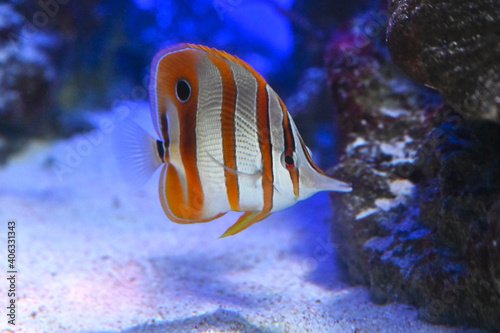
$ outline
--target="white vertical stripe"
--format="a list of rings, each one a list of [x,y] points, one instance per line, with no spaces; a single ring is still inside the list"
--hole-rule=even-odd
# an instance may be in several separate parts
[[[240,195],[239,202],[241,211],[255,211],[263,209],[262,170],[262,157],[259,144],[257,118],[257,97],[258,83],[256,78],[245,68],[235,63],[231,62],[230,64],[237,90],[235,121],[236,153],[236,162],[238,173],[238,182]]]
[[[301,142],[302,140],[300,134],[292,117],[289,114],[289,119],[294,139],[295,145],[296,158],[297,158],[296,164],[299,169],[299,199],[297,200],[302,200],[301,196],[303,191],[301,179],[303,176],[303,171],[304,169],[301,159],[304,161],[307,166],[307,168],[312,169],[308,162],[302,147]]]
[[[272,211],[278,211],[288,207],[295,203],[293,183],[291,179],[289,171],[282,164],[281,157],[285,149],[284,131],[283,124],[283,111],[279,102],[277,95],[271,87],[267,85],[267,90],[269,98],[269,113],[271,132],[272,153],[274,182],[273,207]]]
[[[164,209],[168,209],[173,216],[167,198],[166,190],[167,182],[168,182],[167,175],[168,165],[164,163],[161,167],[160,178],[160,188],[159,192],[163,199],[160,200],[164,203],[162,206]]]
[[[178,110],[170,98],[167,98],[167,107],[168,111],[166,115],[168,125],[169,143],[169,154],[170,164],[177,169],[184,191],[186,203],[188,199],[187,183],[187,179],[185,170],[180,150],[180,123],[178,114]]]
[[[196,123],[197,165],[205,200],[205,207],[204,218],[210,218],[215,216],[220,213],[225,212],[230,210],[230,205],[227,196],[227,191],[225,181],[225,175],[222,134],[221,115],[223,92],[221,73],[215,65],[210,61],[208,57],[203,56],[201,61],[197,70],[199,82],[197,118]]]

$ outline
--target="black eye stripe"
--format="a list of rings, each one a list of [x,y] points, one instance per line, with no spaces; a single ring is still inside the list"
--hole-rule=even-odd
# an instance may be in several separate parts
[[[156,143],[157,150],[158,154],[162,161],[165,161],[165,151],[164,146],[162,141],[157,140]]]
[[[183,80],[179,80],[176,85],[176,96],[179,101],[183,103],[187,102],[190,99],[191,95],[191,87],[187,81]]]
[[[282,105],[282,112],[284,113],[282,125],[283,127],[284,152],[282,156],[282,161],[288,169],[296,167],[295,144],[294,135],[292,127],[290,118],[288,112],[285,112],[284,105]]]

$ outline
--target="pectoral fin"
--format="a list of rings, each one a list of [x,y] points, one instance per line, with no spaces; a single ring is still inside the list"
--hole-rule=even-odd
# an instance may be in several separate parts
[[[220,238],[223,238],[234,235],[248,228],[254,224],[263,220],[272,214],[271,213],[255,212],[246,212],[238,219],[236,223],[227,230]]]
[[[255,172],[251,173],[244,172],[236,170],[233,169],[228,167],[219,161],[209,153],[207,153],[213,160],[213,161],[221,167],[230,172],[236,175],[246,176],[250,177],[256,181],[262,176],[262,171],[260,170],[256,170]]]
[[[134,121],[130,119],[127,119],[118,123],[118,127],[113,136],[113,149],[115,157],[117,161],[119,171],[121,172],[125,180],[137,188],[139,188],[146,184],[164,162],[159,154],[157,147],[157,139],[153,138],[147,131]]]

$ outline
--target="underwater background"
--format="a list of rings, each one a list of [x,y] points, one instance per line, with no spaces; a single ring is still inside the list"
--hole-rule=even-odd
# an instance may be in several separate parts
[[[0,328],[8,332],[500,332],[500,74],[500,3],[496,0],[361,0],[357,1],[295,0],[197,0],[193,1],[117,0],[13,0],[0,2],[0,226],[1,265]],[[168,221],[161,208],[154,180],[141,189],[132,187],[120,176],[111,141],[119,126],[118,115],[149,111],[148,83],[151,59],[161,48],[180,42],[208,45],[238,56],[261,73],[286,104],[316,162],[326,173],[353,184],[353,193],[320,194],[272,216],[240,234],[224,239],[217,239],[238,215],[232,213],[208,224],[180,225]],[[8,249],[8,221],[16,221],[16,297],[9,296]],[[15,324],[9,323],[10,301],[15,298]]]

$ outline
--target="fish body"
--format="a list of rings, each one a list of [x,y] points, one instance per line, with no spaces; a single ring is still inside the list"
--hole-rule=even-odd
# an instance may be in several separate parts
[[[151,118],[157,138],[153,139],[146,132],[137,130],[129,140],[134,146],[136,161],[130,164],[142,170],[142,175],[149,175],[161,166],[159,193],[162,206],[169,219],[178,223],[196,223],[212,221],[230,211],[245,212],[238,220],[222,237],[233,235],[264,219],[274,212],[284,209],[320,191],[332,191],[347,192],[352,191],[350,185],[327,176],[315,166],[308,150],[283,102],[261,75],[245,62],[227,53],[203,46],[187,44],[178,44],[162,50],[154,57],[151,68],[150,91]]]

